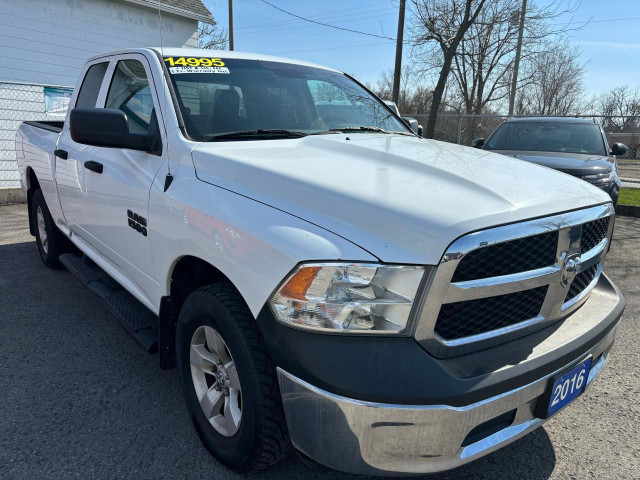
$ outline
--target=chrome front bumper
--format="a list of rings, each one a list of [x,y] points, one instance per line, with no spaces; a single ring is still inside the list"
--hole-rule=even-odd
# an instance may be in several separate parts
[[[617,325],[598,343],[566,366],[531,383],[496,396],[466,406],[430,405],[425,406],[385,404],[361,401],[333,394],[318,388],[278,368],[278,375],[286,417],[292,441],[297,449],[319,463],[334,469],[354,473],[374,475],[417,474],[447,470],[464,464],[487,454],[521,437],[546,421],[536,417],[534,413],[538,399],[544,394],[550,377],[590,355],[594,360],[586,385],[591,384],[606,362],[607,355],[615,339]],[[508,412],[515,414],[510,425],[473,443],[465,442],[469,433],[477,427]]]

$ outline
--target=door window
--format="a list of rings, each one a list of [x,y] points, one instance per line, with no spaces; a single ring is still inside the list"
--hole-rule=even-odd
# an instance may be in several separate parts
[[[108,66],[108,62],[93,64],[88,70],[82,83],[75,105],[78,108],[94,108],[96,104],[104,76]]]
[[[137,60],[122,60],[117,63],[107,97],[105,108],[120,109],[127,114],[129,130],[130,132],[143,134],[148,133],[151,120],[154,115],[154,107],[149,82],[143,64]]]

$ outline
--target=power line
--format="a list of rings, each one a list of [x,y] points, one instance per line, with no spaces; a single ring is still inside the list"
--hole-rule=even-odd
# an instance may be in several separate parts
[[[308,18],[315,19],[326,19],[321,17],[332,17],[338,14],[354,10],[361,10],[365,7],[371,7],[383,4],[389,5],[389,0],[382,1],[363,5],[357,7],[353,7],[345,9],[333,10],[333,11],[311,16]],[[236,28],[239,29],[244,29],[258,27],[278,26],[283,24],[300,23],[296,20],[286,20],[284,21],[272,22],[259,24],[243,25]],[[371,13],[370,9],[367,13]]]
[[[333,47],[316,49],[312,49],[289,51],[279,52],[267,53],[265,54],[273,55],[277,55],[295,53],[313,52],[334,50],[343,49],[356,48],[374,46],[391,45],[395,42],[388,41],[386,42],[367,44],[351,45],[347,46]]]
[[[330,12],[320,13],[317,15],[312,15],[307,18],[318,20],[325,20],[327,19],[322,17],[330,17],[341,16],[344,12],[348,12],[354,10],[362,10],[362,7],[371,7],[382,4],[388,4],[388,0],[384,2],[380,2],[368,4],[359,7],[347,8],[338,10],[334,10]],[[284,25],[299,23],[304,23],[299,20],[281,20],[276,22],[262,23],[258,23],[251,25],[243,25],[237,28],[245,28],[264,27]],[[346,16],[351,15],[359,15],[363,12],[358,12],[350,14],[346,14]],[[386,10],[391,7],[385,7],[384,10]],[[371,13],[370,9],[367,13]]]
[[[257,30],[247,31],[242,34],[246,35],[278,32],[283,31],[290,31],[303,28],[311,28],[324,25],[310,25],[304,22],[296,22],[296,24],[287,27],[277,28],[270,28],[261,30]],[[397,13],[388,13],[390,14],[373,15],[361,17],[357,17],[348,19],[340,20],[333,22],[333,25],[341,23],[349,23],[362,20],[385,17],[388,16],[395,16]]]
[[[578,21],[570,22],[566,23],[569,24],[575,24],[582,23],[586,24],[593,23],[601,23],[618,21],[635,20],[640,20],[640,17],[630,17],[626,18],[607,19],[597,20]]]
[[[383,12],[395,12],[396,10],[392,8],[384,8],[382,9],[374,9],[364,12],[357,12],[341,14],[332,14],[328,16],[325,14],[322,19],[324,21],[332,21],[332,23],[336,23],[336,21],[347,21],[356,20],[369,17],[362,17],[362,15],[369,15],[376,14],[379,16],[389,15],[391,13],[380,13]],[[276,31],[291,28],[298,28],[308,26],[308,21],[293,20],[291,21],[281,22],[265,27],[255,27],[242,29],[248,33],[259,31]],[[308,17],[317,20],[316,17]]]
[[[286,14],[305,21],[332,28],[353,33],[356,33],[368,36],[395,41],[395,39],[393,38],[381,35],[344,28],[333,25],[320,22],[307,18],[297,15],[291,12],[287,11],[272,4],[265,0],[260,0],[264,3],[270,6],[275,9],[280,11]]]
[[[604,19],[596,20],[590,19],[582,21],[575,21],[565,22],[559,21],[555,23],[549,25],[553,26],[570,25],[583,24],[583,26],[588,26],[589,24],[596,23],[616,22],[623,21],[628,21],[630,20],[635,21],[640,20],[640,17],[628,17],[626,18],[622,18]]]

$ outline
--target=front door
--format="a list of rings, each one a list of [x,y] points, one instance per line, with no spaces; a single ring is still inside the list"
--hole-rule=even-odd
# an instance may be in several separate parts
[[[120,148],[91,147],[93,156],[102,164],[102,173],[91,171],[86,172],[86,207],[81,217],[82,227],[108,261],[124,276],[149,304],[156,293],[157,284],[153,277],[150,243],[149,194],[154,179],[164,160],[163,156],[145,152]],[[122,110],[127,114],[129,131],[143,134],[162,130],[155,127],[160,119],[157,99],[151,72],[145,57],[137,54],[115,56],[107,73],[109,83],[103,98],[103,107]]]

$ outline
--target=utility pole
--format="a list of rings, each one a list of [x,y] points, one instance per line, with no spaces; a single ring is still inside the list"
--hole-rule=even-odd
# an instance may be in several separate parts
[[[517,81],[521,52],[525,20],[527,4],[527,0],[523,0],[520,15],[518,38],[511,85],[509,103],[509,115],[513,115],[516,93]]]
[[[399,97],[401,74],[403,44],[404,22],[405,14],[406,0],[400,0],[399,14],[398,19],[398,27],[396,45],[396,52],[392,96],[392,100],[397,106],[399,101]]]
[[[232,51],[234,50],[234,42],[233,21],[233,0],[229,0],[228,4],[229,14],[229,50]]]

